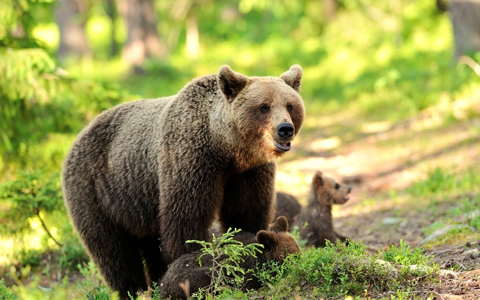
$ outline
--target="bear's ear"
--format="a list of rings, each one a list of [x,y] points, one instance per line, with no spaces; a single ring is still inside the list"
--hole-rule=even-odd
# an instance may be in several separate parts
[[[238,73],[234,71],[227,65],[223,65],[218,71],[217,80],[220,89],[226,98],[228,102],[232,102],[235,98],[243,89],[245,87],[248,80],[248,77],[242,74]]]
[[[313,182],[314,180],[314,185],[317,187],[323,186],[324,183],[323,178],[323,173],[321,171],[317,171],[315,175],[314,174]]]
[[[273,248],[277,245],[278,241],[277,236],[274,232],[270,232],[263,230],[262,230],[257,233],[256,238],[257,242],[265,246],[265,250],[269,250]]]
[[[280,78],[283,80],[296,91],[299,92],[300,90],[301,81],[303,73],[303,72],[302,68],[298,65],[293,65],[289,70],[281,75],[280,74]]]
[[[287,220],[286,217],[282,216],[279,216],[276,220],[272,227],[272,230],[276,232],[288,232],[289,225]]]

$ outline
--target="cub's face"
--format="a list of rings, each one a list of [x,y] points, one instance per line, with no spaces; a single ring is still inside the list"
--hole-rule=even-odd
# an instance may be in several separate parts
[[[299,253],[301,249],[298,243],[293,235],[288,232],[288,220],[283,216],[279,216],[273,225],[271,225],[269,231],[262,230],[257,233],[257,242],[265,246],[264,252],[268,260],[272,260],[280,262],[284,260],[287,255],[292,254]]]
[[[279,77],[247,77],[235,72],[230,69],[220,70],[218,79],[220,87],[229,103],[230,113],[236,126],[240,141],[240,147],[248,147],[263,162],[273,161],[291,149],[292,142],[299,131],[303,123],[305,112],[304,104],[299,92],[302,71],[299,66],[294,66]],[[239,91],[234,91],[236,86]]]
[[[317,200],[321,202],[320,204],[327,205],[339,204],[343,204],[350,199],[348,195],[351,191],[351,187],[337,183],[336,181],[328,177],[323,175],[322,172],[317,172],[314,177],[312,182],[315,192]]]

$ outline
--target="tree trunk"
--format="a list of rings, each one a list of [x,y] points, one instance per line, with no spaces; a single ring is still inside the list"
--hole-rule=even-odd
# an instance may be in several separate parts
[[[156,28],[157,20],[153,0],[117,0],[118,8],[126,23],[127,29],[127,40],[122,50],[122,58],[129,63],[136,67],[140,67],[147,57],[156,57],[160,58],[165,56],[166,51],[160,39]]]
[[[117,14],[115,2],[114,0],[106,0],[107,4],[107,14],[110,19],[111,23],[110,38],[110,57],[114,57],[117,53],[117,43],[115,38],[116,34],[116,30],[115,26],[116,16]]]
[[[455,43],[455,55],[456,59],[470,52],[476,51],[480,51],[480,0],[449,0],[449,7],[450,15],[453,27]]]
[[[322,4],[324,13],[325,20],[328,22],[330,22],[336,17],[338,6],[337,0],[322,0]]]
[[[439,12],[443,12],[447,11],[447,7],[446,0],[436,0],[436,7]]]
[[[73,56],[77,58],[80,58],[87,55],[91,55],[91,52],[85,32],[85,25],[87,20],[88,6],[85,0],[60,0],[55,9],[55,16],[60,32],[60,42],[58,52],[58,56],[60,59],[64,59],[69,56]]]

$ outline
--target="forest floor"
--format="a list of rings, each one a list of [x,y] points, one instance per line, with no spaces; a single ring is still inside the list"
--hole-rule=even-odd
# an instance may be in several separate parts
[[[354,115],[347,112],[336,116],[318,117],[315,124],[306,124],[306,129],[294,149],[293,157],[288,155],[280,162],[277,180],[277,188],[295,195],[305,204],[311,177],[317,170],[353,187],[350,199],[344,206],[334,207],[334,224],[337,231],[355,241],[361,241],[373,252],[386,249],[392,245],[398,246],[401,239],[412,247],[424,247],[424,254],[433,256],[433,260],[443,269],[455,270],[455,274],[436,283],[425,285],[419,284],[414,295],[426,298],[432,293],[436,299],[480,299],[480,246],[478,233],[463,234],[442,242],[424,243],[426,236],[425,229],[434,227],[462,199],[478,199],[479,194],[471,191],[461,191],[456,195],[449,195],[434,201],[428,197],[404,197],[404,191],[415,182],[423,180],[436,168],[459,174],[473,168],[474,172],[480,172],[480,119],[446,122],[441,115],[434,111],[425,113],[410,120],[396,124],[385,122],[366,124],[356,124]]]
[[[394,245],[398,247],[401,239],[411,247],[423,247],[425,255],[431,255],[440,268],[455,271],[447,278],[442,278],[437,282],[419,282],[411,292],[414,299],[462,299],[467,300],[480,299],[480,233],[467,231],[449,238],[425,242],[426,238],[436,229],[457,223],[464,215],[452,216],[451,211],[461,202],[480,203],[480,186],[469,190],[458,190],[441,196],[430,193],[415,197],[407,190],[420,181],[425,179],[437,168],[452,174],[461,174],[469,172],[480,173],[480,118],[452,119],[437,111],[427,111],[409,120],[398,122],[379,122],[365,123],[365,117],[359,116],[353,111],[345,111],[334,115],[311,117],[307,118],[301,133],[294,141],[292,150],[279,162],[277,177],[277,189],[295,195],[305,205],[312,175],[318,170],[342,183],[353,186],[350,200],[342,206],[335,206],[333,212],[336,231],[355,241],[361,241],[372,254]],[[48,271],[49,276],[43,276],[34,284],[52,292],[56,289],[51,282],[61,282],[62,274]],[[84,276],[76,271],[70,272],[68,280],[71,284],[83,282]],[[66,298],[85,298],[77,290],[64,292]],[[7,277],[6,284],[11,287],[15,282]],[[395,296],[386,292],[376,298]],[[34,280],[30,277],[24,283]]]

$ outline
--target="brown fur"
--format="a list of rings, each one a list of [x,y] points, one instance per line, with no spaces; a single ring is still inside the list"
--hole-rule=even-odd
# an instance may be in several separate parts
[[[281,192],[276,192],[276,217],[281,216],[285,216],[289,224],[294,224],[296,217],[301,211],[302,207],[298,201],[295,197],[289,194]]]
[[[335,232],[333,227],[332,212],[332,204],[344,204],[348,199],[347,195],[351,192],[351,187],[340,185],[334,180],[323,175],[319,170],[315,175],[312,181],[307,207],[303,208],[301,212],[297,217],[295,223],[300,228],[300,238],[307,240],[307,246],[325,247],[327,239],[334,244],[338,240],[344,242],[347,238]],[[338,190],[336,187],[338,184]]]
[[[201,254],[200,250],[182,256],[172,263],[160,284],[162,299],[169,297],[172,299],[187,299],[184,289],[180,285],[188,280],[189,286],[187,293],[191,295],[196,292],[201,288],[208,288],[212,283],[211,272],[212,258],[209,254],[201,257],[202,266],[199,265],[198,258]],[[253,243],[259,243],[263,245],[262,254],[257,254],[257,258],[250,256],[244,256],[244,262],[240,262],[240,267],[246,271],[255,269],[262,266],[265,262],[272,261],[282,262],[287,255],[300,252],[300,248],[294,237],[288,233],[288,223],[285,217],[279,217],[269,231],[261,230],[257,234],[241,232],[235,236],[235,239],[240,241],[245,245]],[[247,289],[257,289],[261,287],[260,283],[250,272],[246,272],[246,285],[242,288]]]
[[[129,293],[146,290],[149,282],[158,281],[166,270],[166,266],[181,255],[198,249],[198,245],[185,244],[185,240],[206,240],[213,221],[218,218],[222,228],[239,228],[247,232],[256,232],[267,228],[273,217],[274,184],[277,158],[284,153],[276,144],[291,142],[299,131],[304,117],[304,105],[298,92],[302,71],[298,65],[278,77],[248,77],[233,71],[227,66],[222,66],[217,74],[201,77],[187,84],[177,95],[165,98],[142,100],[122,104],[100,114],[79,134],[64,162],[63,183],[65,202],[74,225],[89,254],[100,270],[107,283],[125,299]],[[294,127],[294,135],[282,139],[276,127],[281,123],[287,123]],[[261,110],[266,105],[269,111]]]

